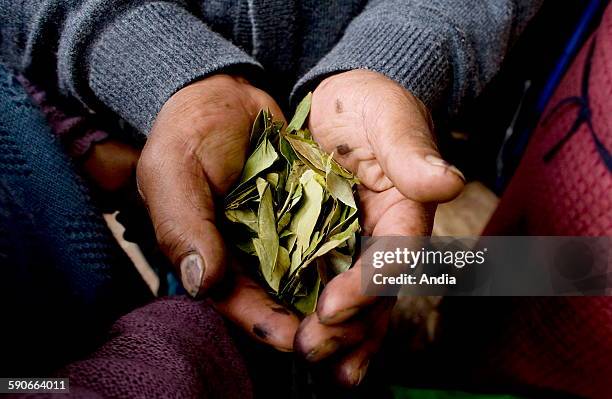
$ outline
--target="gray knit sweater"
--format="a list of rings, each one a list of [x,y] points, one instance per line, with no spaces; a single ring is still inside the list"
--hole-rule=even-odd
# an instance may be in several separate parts
[[[292,94],[297,97],[330,73],[364,67],[383,73],[406,87],[431,107],[454,111],[467,99],[475,97],[498,70],[510,45],[538,9],[542,0],[204,0],[0,0],[0,55],[2,62],[19,69],[36,82],[56,86],[66,94],[77,98],[91,109],[110,109],[142,132],[147,132],[164,102],[175,92],[190,82],[219,71],[235,70],[255,78],[282,103]]]

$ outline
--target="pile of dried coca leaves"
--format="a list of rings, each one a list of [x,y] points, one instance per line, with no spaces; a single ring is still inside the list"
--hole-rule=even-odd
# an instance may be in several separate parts
[[[312,95],[308,94],[298,106],[294,117],[284,130],[282,122],[273,121],[271,113],[265,109],[260,112],[252,128],[250,155],[246,162],[239,182],[225,198],[224,211],[227,222],[225,237],[228,243],[250,257],[255,262],[245,262],[248,267],[254,263],[258,265],[257,275],[273,296],[303,314],[309,314],[315,310],[318,297],[325,284],[335,276],[351,267],[356,250],[359,229],[358,211],[355,199],[357,178],[334,160],[333,155],[325,153],[312,138],[311,133],[304,126],[309,113]]]

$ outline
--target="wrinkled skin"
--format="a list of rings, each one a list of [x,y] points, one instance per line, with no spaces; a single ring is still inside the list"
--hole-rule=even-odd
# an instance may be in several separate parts
[[[243,79],[226,75],[215,75],[192,84],[177,92],[164,106],[157,118],[138,164],[138,184],[153,221],[160,246],[179,269],[186,258],[197,255],[205,268],[200,278],[183,279],[187,289],[194,297],[212,291],[217,309],[257,339],[285,352],[294,349],[312,363],[331,360],[334,375],[341,384],[352,386],[359,384],[366,373],[369,360],[378,349],[384,337],[394,300],[361,295],[359,259],[352,269],[338,276],[325,287],[316,312],[300,322],[297,317],[275,302],[254,282],[242,275],[232,261],[230,274],[225,273],[228,257],[215,222],[214,198],[225,194],[239,176],[245,160],[251,125],[260,108],[269,108],[278,119],[284,120],[281,111],[272,98]],[[435,144],[428,110],[418,99],[396,83],[377,73],[363,70],[355,70],[331,76],[320,83],[314,92],[309,127],[319,144],[362,181],[359,192],[363,234],[376,236],[395,235],[428,235],[431,231],[436,204],[454,198],[462,189],[464,182],[461,172],[441,159]]]
[[[180,271],[185,289],[194,297],[200,296],[217,286],[214,298],[218,310],[257,339],[284,351],[292,350],[293,340],[299,321],[297,317],[273,301],[260,286],[241,274],[233,261],[228,262],[228,254],[222,238],[216,226],[215,198],[224,196],[240,175],[246,157],[252,123],[261,109],[270,109],[276,119],[284,120],[280,109],[272,98],[243,79],[227,75],[214,75],[185,87],[168,100],[158,115],[138,163],[137,174],[139,190],[148,208],[160,247]],[[186,265],[201,265],[201,273],[191,271]],[[231,271],[226,273],[229,262]]]
[[[436,204],[454,198],[463,188],[464,178],[460,171],[441,159],[434,142],[429,114],[425,106],[415,97],[396,83],[378,73],[362,70],[355,70],[331,76],[325,80],[314,90],[309,126],[314,137],[326,152],[334,152],[339,162],[358,176],[362,184],[359,188],[362,234],[374,236],[423,236],[431,233]],[[316,312],[302,321],[295,339],[295,348],[309,361],[315,363],[333,357],[334,374],[340,383],[349,386],[358,385],[365,375],[370,358],[377,352],[384,337],[394,301],[384,297],[366,296],[361,293],[360,264],[358,259],[353,268],[333,279],[325,288],[319,301]]]

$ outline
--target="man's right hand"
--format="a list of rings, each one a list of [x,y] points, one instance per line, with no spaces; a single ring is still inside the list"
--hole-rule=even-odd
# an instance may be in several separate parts
[[[240,176],[246,158],[252,124],[260,109],[269,109],[276,118],[284,120],[281,110],[271,97],[248,83],[245,79],[228,75],[214,75],[184,87],[172,96],[159,112],[137,165],[137,178],[139,190],[148,208],[160,247],[179,270],[184,287],[192,297],[199,297],[223,278],[228,256],[223,240],[216,226],[214,198],[225,195]],[[256,284],[244,276],[238,275],[226,295],[217,301],[217,308],[228,318],[247,330],[252,336],[281,350],[291,350],[298,319],[275,302]]]

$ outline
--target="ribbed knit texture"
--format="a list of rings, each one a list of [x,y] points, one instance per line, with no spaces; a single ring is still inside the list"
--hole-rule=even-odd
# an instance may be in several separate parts
[[[367,68],[387,75],[412,91],[431,107],[454,112],[465,102],[475,97],[498,70],[510,45],[544,0],[504,0],[491,2],[476,0],[443,1],[439,0],[344,0],[333,2],[306,0],[249,0],[186,2],[179,0],[155,1],[146,0],[24,1],[0,0],[0,54],[2,61],[26,73],[34,82],[55,83],[67,94],[76,97],[91,109],[110,109],[146,134],[161,106],[176,91],[190,82],[213,73],[230,69],[250,76],[262,74],[261,64],[267,73],[268,90],[284,105],[292,92],[296,99],[327,75],[354,68]]]
[[[173,4],[151,3],[134,9],[122,16],[100,34],[92,47],[89,59],[89,84],[100,100],[107,104],[116,112],[122,114],[127,121],[145,131],[149,129],[158,111],[166,100],[176,91],[196,79],[231,66],[246,64],[256,68],[257,64],[252,59],[220,36],[208,30],[202,22],[183,9]]]
[[[324,76],[342,70],[363,68],[381,72],[410,90],[432,109],[440,109],[454,114],[464,102],[477,96],[498,70],[511,44],[543,1],[519,1],[484,2],[476,0],[452,1],[388,0],[370,2],[364,11],[351,22],[341,40],[321,61],[298,82],[297,93],[301,96],[300,86],[309,89]]]

